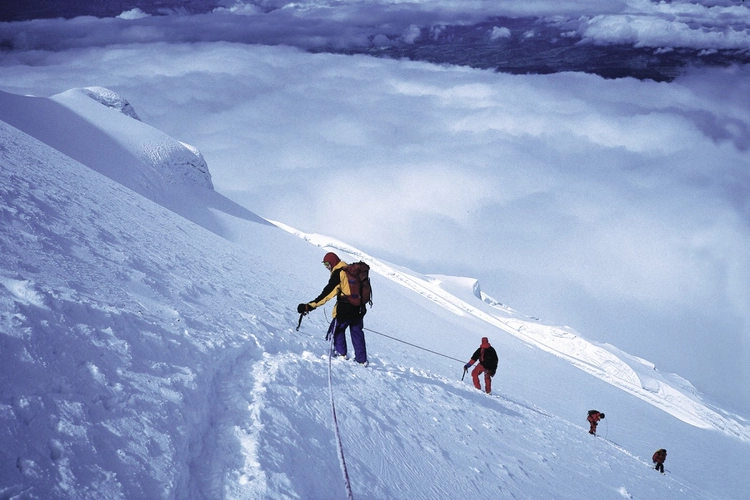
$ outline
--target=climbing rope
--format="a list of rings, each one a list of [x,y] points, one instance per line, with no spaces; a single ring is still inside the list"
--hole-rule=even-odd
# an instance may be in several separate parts
[[[458,359],[423,347],[397,338],[368,328],[363,328],[363,330],[382,336],[424,351],[455,361],[462,363],[464,363],[464,360]],[[304,315],[309,313],[301,313],[298,324],[297,329],[298,332],[301,324],[302,319]],[[330,334],[330,327],[329,332]]]
[[[604,439],[607,439],[608,433],[608,421],[605,417],[605,422],[606,426]]]
[[[328,380],[330,400],[335,435],[337,440],[338,454],[341,467],[344,479],[345,487],[347,494],[347,499],[353,500],[353,496],[345,458],[341,438],[333,395],[332,372],[332,355],[334,347],[334,337],[331,330],[330,336],[328,374]],[[335,320],[334,318],[333,329],[335,331]]]
[[[402,340],[367,328],[362,328],[365,330],[385,337],[403,343],[421,350],[447,358],[464,364],[464,360],[462,360],[448,356],[438,352],[430,350],[420,346]]]
[[[327,339],[329,339],[328,376],[329,393],[334,430],[337,442],[338,454],[344,480],[345,488],[348,500],[353,500],[353,495],[341,438],[333,394],[332,371],[332,360],[334,348],[334,337],[333,332],[336,326],[335,318],[328,331]],[[363,328],[363,330],[400,342],[418,349],[462,363],[464,361],[423,347],[371,329]],[[297,329],[298,332],[304,314],[301,314]]]

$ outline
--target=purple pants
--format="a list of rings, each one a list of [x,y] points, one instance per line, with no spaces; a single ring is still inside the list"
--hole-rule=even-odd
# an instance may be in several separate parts
[[[346,320],[340,320],[335,317],[329,328],[329,332],[333,331],[333,342],[335,351],[340,355],[347,355],[347,344],[345,332],[347,328],[349,328],[352,344],[355,354],[355,361],[364,364],[367,360],[366,343],[363,328],[363,317]]]

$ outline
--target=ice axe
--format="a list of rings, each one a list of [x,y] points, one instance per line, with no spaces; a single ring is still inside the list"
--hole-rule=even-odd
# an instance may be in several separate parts
[[[309,304],[302,303],[297,306],[297,312],[301,314],[300,315],[298,323],[296,330],[298,331],[301,325],[304,316],[310,312],[311,311],[315,309],[315,307],[314,307]]]
[[[296,328],[296,331],[299,331],[303,318],[309,312],[302,312],[304,313],[300,313],[299,320],[298,324]]]

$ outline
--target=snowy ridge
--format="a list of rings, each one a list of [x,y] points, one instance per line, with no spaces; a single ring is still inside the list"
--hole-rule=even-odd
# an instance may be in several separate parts
[[[365,260],[371,266],[371,270],[420,294],[453,313],[459,315],[463,314],[466,308],[451,300],[451,296],[425,278],[420,278],[415,275],[397,270],[392,266],[338,240],[318,234],[306,234],[278,221],[271,221],[276,226],[314,245],[327,249],[344,252],[352,256],[352,261]]]
[[[114,109],[126,115],[139,121],[141,120],[132,106],[128,101],[118,94],[103,87],[93,86],[80,89],[77,90],[83,93],[100,103],[106,106]]]
[[[210,174],[205,160],[199,151],[140,121],[129,103],[116,93],[100,86],[68,90],[50,97],[17,96],[0,91],[0,119],[84,164],[147,197],[161,203],[174,197],[176,186],[213,188]]]
[[[357,260],[366,260],[373,271],[412,290],[457,315],[470,315],[482,320],[544,351],[564,359],[575,367],[641,399],[691,425],[701,428],[711,428],[750,443],[750,426],[739,422],[736,417],[723,416],[705,404],[695,392],[670,382],[658,372],[653,364],[609,346],[603,346],[586,340],[569,328],[547,325],[534,320],[524,319],[513,313],[493,299],[479,290],[478,281],[474,279],[439,276],[424,277],[404,270],[399,270],[351,246],[318,234],[306,234],[281,223],[274,222],[281,228],[317,246],[333,251],[341,251],[353,256]],[[458,290],[463,299],[447,290]],[[491,309],[482,306],[489,304]]]
[[[195,185],[213,189],[209,171],[205,160],[198,149],[175,140],[163,133],[141,122],[134,110],[126,100],[117,94],[107,89],[99,87],[89,87],[81,89],[74,89],[52,96],[50,99],[63,105],[81,116],[88,121],[96,123],[111,137],[117,138],[119,145],[148,167],[146,171],[152,170],[169,184]],[[136,121],[118,120],[104,116],[106,108],[111,108]],[[91,106],[91,101],[105,105],[104,109],[98,106]]]

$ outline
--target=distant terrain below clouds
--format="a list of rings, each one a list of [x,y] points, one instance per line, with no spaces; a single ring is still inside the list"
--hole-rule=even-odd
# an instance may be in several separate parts
[[[583,71],[611,78],[631,76],[641,79],[671,81],[687,67],[724,66],[750,63],[750,9],[741,2],[731,0],[652,2],[646,0],[534,2],[425,1],[399,2],[264,1],[234,2],[228,0],[85,2],[68,0],[60,2],[15,2],[0,9],[0,21],[25,21],[0,24],[0,48],[19,50],[57,50],[124,43],[225,41],[251,44],[289,45],[316,52],[354,53],[462,65],[519,74],[543,74],[564,71]]]

